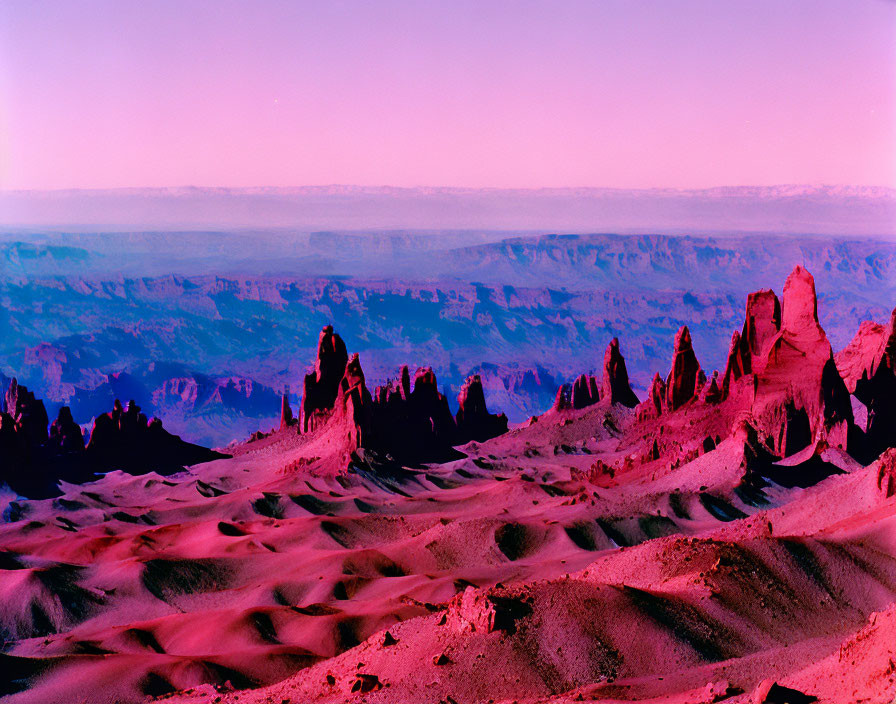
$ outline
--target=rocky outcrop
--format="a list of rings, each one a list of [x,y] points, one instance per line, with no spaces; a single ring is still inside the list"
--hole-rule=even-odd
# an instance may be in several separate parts
[[[804,267],[797,265],[788,277],[783,288],[783,299],[781,321],[781,328],[792,334],[798,334],[804,331],[814,331],[819,325],[817,310],[817,299],[814,278]]]
[[[676,410],[694,397],[697,392],[701,369],[693,349],[690,334],[687,326],[683,326],[677,333],[675,338],[672,367],[666,381],[666,406],[671,410]]]
[[[48,416],[43,401],[36,399],[34,393],[30,391],[23,385],[19,385],[17,379],[13,378],[5,394],[5,410],[14,421],[17,433],[27,445],[32,446],[42,445],[48,439]]]
[[[340,380],[334,405],[333,425],[337,427],[342,434],[342,438],[348,451],[355,451],[361,448],[370,447],[372,443],[372,428],[373,400],[365,385],[365,380],[358,353],[351,355],[346,365],[343,376]]]
[[[295,422],[289,400],[288,391],[283,394],[281,402],[281,412],[279,430],[285,430],[295,424]]]
[[[631,388],[624,358],[621,353],[618,338],[613,338],[609,344],[605,353],[601,386],[601,398],[608,398],[611,403],[617,403],[632,408],[638,405],[638,400]]]
[[[831,347],[818,321],[816,292],[812,274],[798,265],[788,277],[783,290],[780,331],[765,346],[765,356],[754,373],[755,393],[751,411],[767,435],[776,439],[776,451],[785,456],[805,447],[814,439],[826,439],[831,445],[860,454],[859,447],[849,447],[851,437],[853,446],[860,441],[853,431],[853,418],[848,391],[835,365]],[[804,420],[808,419],[808,433]]]
[[[458,410],[455,416],[455,420],[457,428],[457,442],[461,444],[473,440],[481,442],[505,433],[508,427],[507,417],[503,414],[490,414],[487,408],[481,380],[478,374],[468,378],[464,384],[458,396]]]
[[[666,385],[659,373],[655,373],[648,391],[647,398],[642,403],[637,406],[637,416],[639,420],[644,421],[657,417],[662,414],[665,403],[666,393]]]
[[[85,445],[82,431],[80,427],[74,420],[69,407],[63,406],[59,411],[57,417],[50,426],[49,437],[49,443],[63,452],[78,452],[84,449]]]
[[[0,480],[23,496],[38,498],[59,494],[56,486],[59,481],[81,482],[95,477],[96,473],[119,469],[136,474],[151,471],[169,473],[185,466],[227,456],[196,445],[190,444],[164,430],[159,419],[148,420],[133,400],[125,407],[116,399],[112,412],[99,415],[95,420],[89,443],[85,446],[82,432],[68,407],[62,407],[48,431],[45,405],[23,386],[13,380],[5,395],[5,403],[13,412],[0,414]]]
[[[333,407],[349,360],[345,345],[339,335],[334,332],[332,326],[327,325],[320,332],[315,370],[304,377],[301,425],[302,432],[309,432]]]
[[[854,395],[867,409],[867,421],[864,429],[867,455],[869,461],[894,444],[896,436],[896,309],[894,309],[889,322],[882,334],[880,343],[877,349],[870,357],[870,363],[865,365],[860,376],[854,382]]]
[[[751,369],[749,361],[749,356],[744,355],[741,340],[741,336],[739,332],[735,331],[732,336],[727,357],[726,365],[722,380],[722,392],[726,397],[732,385],[741,378],[750,373]]]
[[[624,359],[620,351],[618,338],[613,338],[606,349],[603,365],[603,374],[601,379],[589,374],[581,374],[572,384],[560,385],[553,407],[554,410],[581,409],[595,404],[605,399],[611,404],[620,404],[633,408],[638,405],[638,400],[631,388]]]
[[[597,403],[600,399],[600,394],[597,379],[591,375],[581,374],[573,383],[571,390],[570,401],[571,407],[575,409],[581,409]]]
[[[167,432],[158,418],[148,419],[132,399],[125,409],[117,399],[112,411],[96,417],[86,450],[90,466],[96,471],[119,469],[134,474],[141,474],[151,471],[170,473],[191,465],[226,457],[222,454],[184,441],[180,438]]]
[[[458,421],[451,413],[447,398],[438,389],[436,376],[430,367],[416,370],[412,386],[408,367],[403,366],[398,379],[376,389],[374,396],[373,431],[368,448],[387,455],[400,462],[412,464],[423,461],[435,461],[452,457],[456,454],[450,449],[454,445],[474,438],[458,433]],[[472,397],[458,413],[458,417],[463,424],[465,433],[471,431],[477,422],[492,423],[484,419],[490,417],[485,406],[480,382]],[[481,393],[482,399],[476,398]]]
[[[758,373],[762,371],[769,346],[780,331],[781,323],[781,307],[777,296],[769,288],[748,294],[743,331],[733,333],[721,386],[722,395],[727,396],[733,384],[741,378],[752,373]]]
[[[719,376],[717,371],[714,371],[709,383],[705,385],[702,393],[701,398],[705,403],[712,404],[719,403],[723,398],[723,392],[719,382]]]
[[[398,378],[376,387],[372,396],[367,389],[359,357],[356,353],[347,362],[330,406],[303,403],[303,431],[308,432],[320,430],[322,437],[311,442],[328,445],[327,450],[347,460],[362,448],[407,464],[448,459],[458,455],[451,447],[473,440],[483,441],[507,431],[506,416],[490,414],[487,409],[481,379],[478,375],[469,378],[460,392],[458,413],[452,416],[447,397],[439,391],[436,375],[430,367],[418,368],[412,380],[408,366],[401,367]],[[335,361],[339,362],[344,345],[328,325],[322,332],[315,372],[305,378],[305,398],[325,398],[316,391],[326,382],[327,372],[333,360],[327,361],[330,350],[336,349]]]
[[[748,373],[754,370],[757,362],[763,359],[768,346],[779,332],[781,325],[781,305],[775,293],[769,289],[762,290],[748,294],[746,306],[744,327],[740,336],[744,358]]]
[[[554,403],[552,409],[556,411],[562,411],[572,409],[572,385],[568,384],[561,384],[558,388]]]

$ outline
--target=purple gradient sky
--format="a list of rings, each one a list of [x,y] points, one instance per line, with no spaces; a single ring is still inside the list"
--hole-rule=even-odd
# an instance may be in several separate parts
[[[580,2],[231,2],[178,0],[166,2],[4,0],[0,5],[0,186],[6,189],[194,185],[249,186],[345,183],[366,185],[698,187],[741,184],[818,183],[896,186],[896,3],[883,0],[623,0]]]

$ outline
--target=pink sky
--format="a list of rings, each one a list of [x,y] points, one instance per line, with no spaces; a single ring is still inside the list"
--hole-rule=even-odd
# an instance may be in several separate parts
[[[23,189],[196,185],[211,186],[278,186],[340,183],[366,185],[688,187],[814,183],[896,186],[896,3],[879,0],[826,0],[510,2],[164,2],[7,0],[0,4],[0,188]]]

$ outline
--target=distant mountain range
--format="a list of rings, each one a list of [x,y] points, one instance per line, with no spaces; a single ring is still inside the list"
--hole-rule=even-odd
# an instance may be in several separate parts
[[[280,227],[304,229],[463,228],[514,230],[529,232],[660,231],[745,232],[749,231],[854,235],[896,235],[896,189],[879,187],[781,185],[764,187],[723,187],[691,190],[669,189],[550,188],[546,189],[399,188],[390,187],[324,186],[293,188],[143,188],[41,191],[0,191],[0,225],[15,227],[126,227],[149,228]]]

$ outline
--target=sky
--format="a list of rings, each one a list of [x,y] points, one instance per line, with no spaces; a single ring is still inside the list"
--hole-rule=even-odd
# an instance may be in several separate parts
[[[190,0],[44,2],[40,0],[4,0],[0,5],[0,190],[167,186],[287,186],[345,184],[377,186],[697,188],[728,185],[819,184],[896,186],[896,2],[885,0],[611,0],[540,2],[490,0],[313,2]]]

